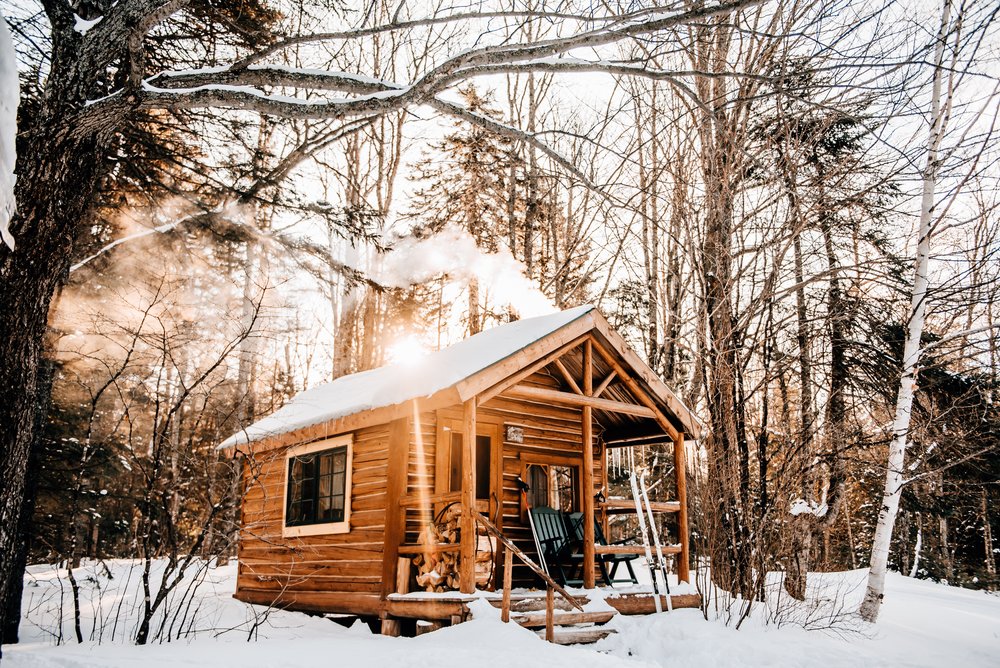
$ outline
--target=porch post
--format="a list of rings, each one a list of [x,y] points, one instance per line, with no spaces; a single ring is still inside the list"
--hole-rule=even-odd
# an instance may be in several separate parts
[[[592,407],[586,404],[582,409],[582,434],[583,456],[582,493],[584,530],[583,561],[583,585],[585,589],[593,589],[595,585],[594,474],[592,420]],[[584,341],[583,352],[583,394],[589,398],[593,392],[593,383],[592,362],[593,352],[591,338]]]
[[[476,503],[476,398],[474,397],[464,403],[463,435],[462,442],[462,464],[461,499],[463,510],[460,520],[461,535],[459,569],[459,587],[461,593],[473,593],[475,589],[475,561],[477,538],[473,511]]]
[[[684,432],[678,432],[673,441],[674,451],[674,463],[677,500],[679,504],[678,521],[678,541],[680,545],[680,551],[677,562],[677,573],[679,581],[690,582],[690,572],[688,514],[686,496],[686,475],[684,441]]]

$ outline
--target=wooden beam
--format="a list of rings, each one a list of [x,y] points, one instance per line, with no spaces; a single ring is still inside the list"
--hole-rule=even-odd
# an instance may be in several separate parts
[[[414,555],[435,554],[453,552],[461,550],[461,545],[450,544],[432,544],[428,545],[420,544],[401,544],[397,551],[399,555]]]
[[[673,392],[631,348],[599,312],[593,311],[594,330],[613,348],[621,355],[624,360],[635,372],[664,402],[681,423],[684,431],[696,441],[701,437],[701,425],[688,408],[677,397]]]
[[[409,451],[409,423],[407,418],[400,418],[390,423],[389,432],[386,491],[385,528],[383,552],[382,582],[381,593],[383,598],[390,594],[396,582],[396,571],[400,545],[404,537],[405,524],[404,511],[396,502],[405,496],[407,487],[407,471]]]
[[[409,588],[411,568],[411,559],[404,557],[400,557],[397,562],[396,585],[396,593],[401,594],[405,594],[409,592]]]
[[[636,398],[650,410],[652,414],[646,417],[652,417],[671,438],[675,438],[680,433],[660,410],[655,403],[642,388],[628,373],[622,366],[611,354],[595,341],[593,345],[597,352],[616,373]]]
[[[674,440],[674,465],[677,501],[679,505],[678,514],[678,539],[681,547],[677,563],[678,580],[684,582],[690,582],[690,572],[689,537],[687,503],[686,498],[686,469],[684,443],[684,433],[679,433]]]
[[[593,427],[592,406],[584,405],[582,409],[582,442],[583,456],[582,471],[584,531],[583,589],[593,589],[595,585],[594,484]],[[592,363],[593,352],[591,339],[587,338],[583,345],[583,394],[592,401],[593,382]]]
[[[550,642],[554,642],[554,591],[551,587],[547,587],[546,592],[545,634],[546,641]]]
[[[617,374],[613,369],[608,375],[598,386],[590,395],[594,397],[599,397],[607,388],[614,380],[617,376]]]
[[[461,542],[459,569],[459,588],[462,593],[473,593],[475,589],[475,555],[478,542],[476,532],[475,518],[476,508],[476,435],[477,431],[476,414],[476,398],[474,397],[463,403],[462,477],[462,514],[460,520]]]
[[[623,593],[622,594],[607,598],[606,602],[620,613],[626,615],[651,614],[656,611],[653,593]],[[685,608],[700,608],[702,601],[700,594],[675,594],[670,597],[670,608],[674,609]],[[666,596],[660,595],[662,610],[668,609]]]
[[[432,504],[449,503],[461,501],[461,492],[460,491],[450,492],[437,493],[429,495],[413,494],[405,496],[398,500],[398,505],[405,508],[418,507],[426,503]],[[445,447],[442,444],[437,447]],[[445,433],[450,435],[449,431]]]
[[[528,365],[509,369],[507,376],[500,376],[488,387],[477,395],[481,404],[498,395],[533,374],[577,347],[587,338],[588,334],[579,334],[570,340],[532,363],[527,355],[528,348],[517,355],[525,354],[523,358],[515,356],[520,360],[522,365]]]
[[[635,502],[629,499],[622,499],[608,498],[602,505],[609,510],[617,510],[635,513],[636,509]],[[668,501],[664,502],[649,502],[649,508],[654,512],[679,512],[681,506],[679,502],[675,501]]]
[[[576,382],[560,359],[556,358],[553,362],[574,393],[578,394],[583,394],[579,386]]]
[[[554,625],[568,625],[588,623],[602,624],[609,621],[618,614],[617,611],[600,610],[602,611],[584,612],[554,613],[553,619]],[[527,628],[537,628],[546,625],[546,615],[538,613],[525,613],[518,615],[515,619],[518,624]]]
[[[588,406],[594,409],[627,414],[647,418],[655,419],[655,414],[653,410],[647,407],[621,402],[537,387],[524,385],[516,385],[506,390],[505,394],[509,396],[564,404],[574,406]]]
[[[386,601],[386,610],[388,614],[398,618],[411,618],[431,620],[451,620],[454,616],[463,617],[467,611],[467,603],[461,601],[400,598],[395,599],[391,598]]]
[[[399,620],[390,617],[386,617],[381,620],[381,635],[392,637],[399,637],[401,632]]]

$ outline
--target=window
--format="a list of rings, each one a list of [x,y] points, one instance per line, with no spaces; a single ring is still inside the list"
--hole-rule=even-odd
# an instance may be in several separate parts
[[[527,468],[528,502],[531,508],[548,507],[566,512],[573,512],[578,510],[577,496],[577,467],[568,465],[546,464],[529,464]]]
[[[314,535],[328,533],[345,533],[349,531],[351,460],[351,436],[346,436],[295,448],[289,451],[286,461],[286,493],[283,535],[288,536]]]

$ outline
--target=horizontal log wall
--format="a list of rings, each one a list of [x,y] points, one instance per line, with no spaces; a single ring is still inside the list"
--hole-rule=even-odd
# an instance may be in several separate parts
[[[386,504],[386,481],[388,450],[388,424],[364,429],[354,433],[350,525],[350,533],[283,538],[282,525],[287,447],[266,452],[250,460],[244,468],[243,514],[239,545],[239,569],[236,598],[260,604],[278,603],[296,609],[375,614],[379,606]]]

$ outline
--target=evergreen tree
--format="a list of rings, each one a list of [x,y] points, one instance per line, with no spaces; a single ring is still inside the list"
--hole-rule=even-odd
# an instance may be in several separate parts
[[[446,135],[442,141],[430,145],[433,152],[415,165],[418,180],[427,184],[415,193],[409,216],[416,221],[412,232],[419,237],[429,237],[451,226],[468,232],[481,250],[490,253],[498,252],[508,229],[508,184],[510,162],[514,159],[510,140],[479,127],[471,127],[463,123],[456,123],[454,131]],[[491,314],[484,312],[477,278],[471,278],[468,287],[467,331],[470,336],[481,331],[486,316]],[[459,90],[464,103],[471,112],[496,119],[501,115],[491,104],[491,98],[470,85]]]

